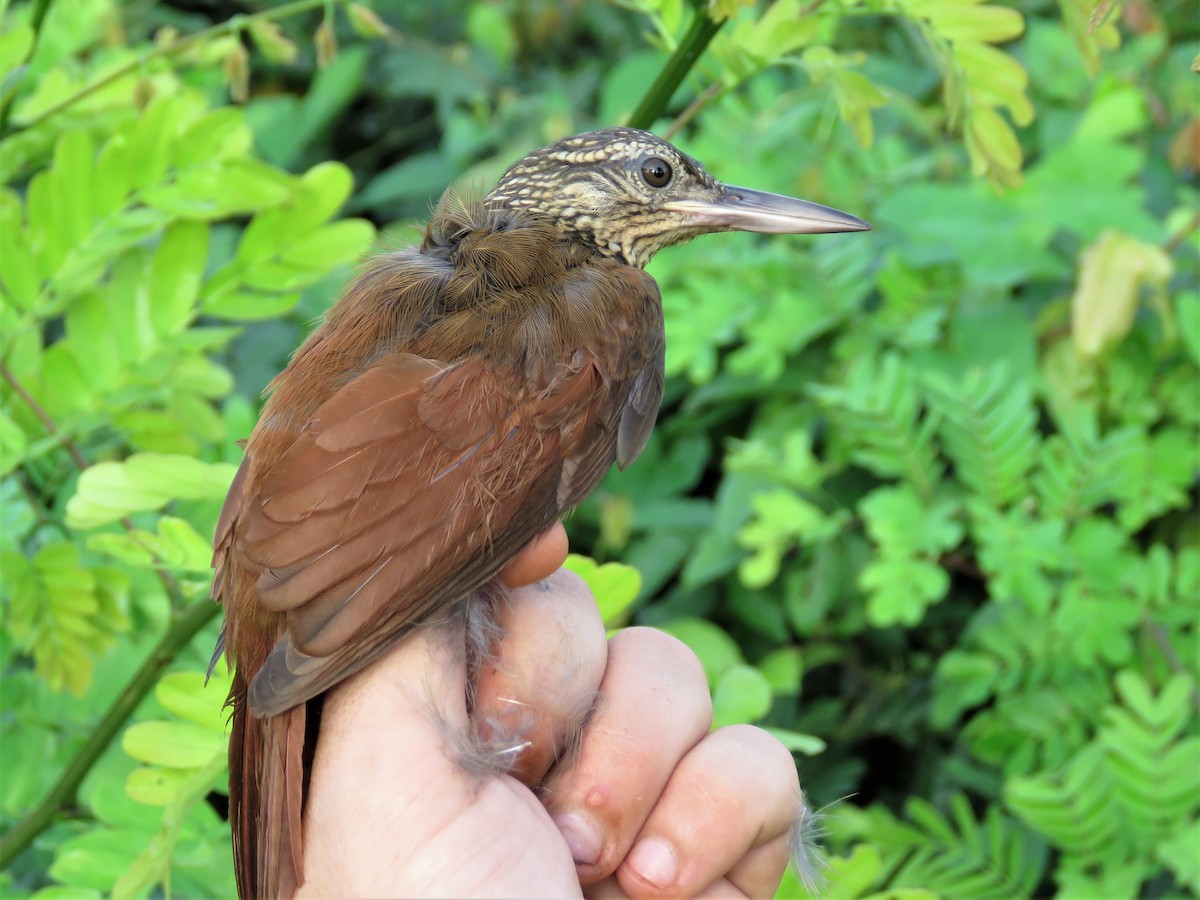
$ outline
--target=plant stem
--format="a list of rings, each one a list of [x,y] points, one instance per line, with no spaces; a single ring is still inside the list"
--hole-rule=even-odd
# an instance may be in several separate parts
[[[630,117],[628,123],[631,127],[645,129],[649,128],[660,118],[680,84],[723,24],[710,18],[702,6],[698,5],[694,7],[694,16],[686,33]]]
[[[239,30],[253,21],[271,21],[284,18],[325,4],[328,0],[295,0],[280,6],[257,13],[239,16],[198,31],[167,46],[157,47],[91,83],[44,111],[29,122],[17,127],[13,133],[34,127],[99,90],[141,68],[154,59],[170,57],[207,39],[233,30]]]
[[[56,438],[68,453],[77,468],[81,471],[87,469],[90,465],[83,453],[70,437],[59,430],[54,420],[17,379],[2,360],[0,360],[0,377],[29,408],[51,436]],[[155,556],[155,571],[167,594],[173,610],[178,610],[184,606],[186,600],[173,575],[161,566],[161,561]],[[126,532],[131,534],[138,529],[128,516],[122,517],[120,521]]]
[[[178,615],[145,661],[114,701],[82,747],[77,752],[55,784],[35,808],[0,840],[0,869],[5,868],[49,826],[58,812],[73,805],[80,784],[159,678],[164,670],[205,624],[216,616],[220,608],[218,604],[206,598],[191,605]]]
[[[669,127],[663,132],[662,137],[669,141],[698,115],[705,107],[724,93],[725,89],[724,85],[718,83],[710,85],[698,94],[685,110],[677,116]]]

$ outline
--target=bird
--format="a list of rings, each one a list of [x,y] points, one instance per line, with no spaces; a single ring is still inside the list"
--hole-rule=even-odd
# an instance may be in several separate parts
[[[526,545],[573,510],[612,467],[630,465],[647,443],[664,391],[664,323],[659,289],[644,267],[658,251],[706,233],[728,231],[805,234],[869,230],[866,221],[816,203],[719,183],[699,162],[650,132],[620,126],[564,138],[511,164],[490,192],[474,201],[448,190],[435,209],[418,246],[383,254],[366,265],[272,383],[215,527],[212,594],[226,613],[213,664],[225,653],[232,669],[229,804],[239,896],[262,898],[286,896],[303,883],[301,817],[321,695],[404,639],[415,628],[495,583],[496,576]]]

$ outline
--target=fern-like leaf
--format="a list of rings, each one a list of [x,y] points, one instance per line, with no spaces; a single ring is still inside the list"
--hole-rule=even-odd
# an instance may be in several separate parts
[[[1062,768],[1028,778],[1012,778],[1006,786],[1005,798],[1012,811],[1082,865],[1092,865],[1101,881],[1114,872],[1138,880],[1153,877],[1158,870],[1163,843],[1195,823],[1200,813],[1200,797],[1196,790],[1196,772],[1200,770],[1200,738],[1181,735],[1191,726],[1193,681],[1184,674],[1174,676],[1155,697],[1141,675],[1129,669],[1117,675],[1116,686],[1123,704],[1106,707],[1099,735]]]
[[[950,819],[924,800],[914,799],[907,804],[906,812],[923,835],[891,879],[891,888],[927,888],[943,896],[972,900],[1029,896],[1041,878],[1047,861],[1046,847],[1041,841],[994,806],[989,806],[982,821],[977,820],[965,796],[957,793],[950,798]]]
[[[1116,497],[1118,493],[1118,467],[1126,455],[1134,450],[1131,442],[1137,439],[1138,428],[1125,428],[1100,438],[1066,432],[1051,436],[1044,442],[1039,455],[1039,466],[1034,478],[1034,487],[1041,501],[1040,511],[1045,517],[1075,520]]]
[[[985,370],[975,370],[965,379],[957,382],[937,372],[926,375],[927,394],[931,407],[941,413],[939,431],[945,451],[955,463],[957,477],[970,489],[995,506],[1002,506],[1022,498],[1027,490],[1027,474],[1039,450],[1035,428],[1036,420],[1027,382],[1010,380],[1003,366],[997,365]]]
[[[814,386],[809,389],[816,399],[831,414],[835,427],[834,440],[841,440],[849,449],[850,459],[882,477],[906,477],[923,497],[929,498],[943,471],[933,440],[937,422],[924,411],[915,379],[907,362],[899,354],[889,353],[879,363],[864,357],[854,365],[841,386]]]

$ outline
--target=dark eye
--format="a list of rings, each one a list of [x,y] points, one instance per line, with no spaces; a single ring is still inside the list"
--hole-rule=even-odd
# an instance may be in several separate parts
[[[671,166],[663,159],[656,157],[649,157],[642,162],[641,171],[642,176],[646,183],[652,187],[659,188],[666,186],[671,180],[673,172]]]

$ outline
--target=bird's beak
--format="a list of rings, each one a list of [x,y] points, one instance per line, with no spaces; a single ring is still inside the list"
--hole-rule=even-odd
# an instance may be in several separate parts
[[[807,234],[849,232],[870,230],[872,226],[859,218],[826,206],[786,196],[723,184],[720,194],[714,199],[684,199],[665,203],[663,208],[682,215],[692,225],[711,231],[733,230],[775,234]]]

